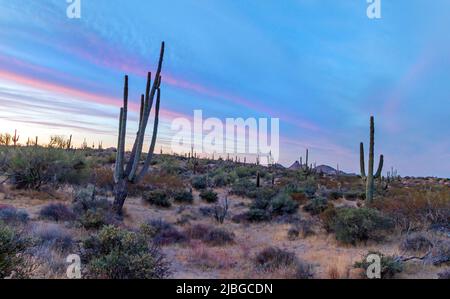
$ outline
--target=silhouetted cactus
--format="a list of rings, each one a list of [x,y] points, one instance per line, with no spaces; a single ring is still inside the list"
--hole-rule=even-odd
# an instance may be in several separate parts
[[[14,147],[16,147],[18,141],[20,137],[21,136],[17,135],[17,130],[15,130],[14,135],[12,139]]]
[[[159,120],[160,97],[161,72],[164,53],[164,42],[162,42],[157,70],[153,84],[151,81],[151,73],[148,72],[145,96],[141,96],[141,103],[139,123],[138,129],[130,157],[125,169],[124,167],[125,161],[125,149],[126,131],[128,107],[128,76],[125,76],[123,102],[123,106],[120,110],[119,133],[114,178],[115,184],[114,191],[115,197],[113,205],[115,211],[121,215],[124,203],[128,194],[128,185],[139,182],[147,173],[152,159],[155,147]],[[155,116],[152,137],[149,150],[140,172],[138,172],[138,167],[142,153],[145,133],[153,103],[156,94]]]
[[[256,178],[256,187],[258,187],[259,189],[260,185],[260,173],[258,170]]]
[[[384,156],[380,154],[380,159],[377,171],[376,171],[375,175],[373,174],[374,170],[374,130],[375,132],[374,125],[374,118],[375,117],[371,116],[370,121],[370,136],[369,153],[369,157],[368,172],[366,177],[364,161],[364,146],[362,142],[360,144],[360,166],[361,176],[366,182],[366,199],[369,203],[373,201],[374,185],[374,179],[379,178],[381,175],[384,160]]]

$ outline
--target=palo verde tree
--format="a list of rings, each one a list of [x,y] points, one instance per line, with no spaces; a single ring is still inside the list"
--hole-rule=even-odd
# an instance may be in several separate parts
[[[128,189],[129,185],[138,183],[147,173],[153,156],[157,136],[159,117],[161,74],[164,52],[164,42],[162,42],[158,64],[156,73],[152,84],[152,76],[150,72],[148,74],[145,95],[141,95],[141,101],[139,122],[138,129],[130,157],[125,168],[125,145],[127,121],[128,103],[128,76],[125,76],[123,106],[120,110],[119,131],[114,178],[115,185],[114,188],[114,201],[113,206],[116,213],[121,214],[124,203],[128,194]],[[138,172],[138,166],[142,155],[145,133],[154,100],[156,94],[155,115],[154,124],[150,146],[143,165]]]

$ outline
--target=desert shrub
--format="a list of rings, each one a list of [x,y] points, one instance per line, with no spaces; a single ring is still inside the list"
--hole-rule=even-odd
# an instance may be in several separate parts
[[[77,190],[73,198],[72,209],[75,215],[76,220],[86,229],[98,229],[105,225],[118,223],[120,220],[112,208],[112,204],[105,198],[96,196],[93,186]]]
[[[213,203],[217,202],[218,198],[218,194],[211,189],[206,189],[201,191],[200,196],[201,198],[209,203]]]
[[[291,199],[291,197],[285,193],[280,193],[272,199],[270,205],[272,214],[275,215],[280,215],[293,214],[297,212],[298,208],[298,203]]]
[[[224,229],[219,228],[215,228],[210,230],[206,233],[202,239],[203,241],[209,245],[214,246],[220,246],[228,244],[234,243],[234,237],[235,237],[234,233],[228,231]]]
[[[361,199],[365,199],[365,192],[359,191],[345,191],[343,195],[346,200],[353,201],[357,200],[358,198]]]
[[[330,190],[325,194],[328,200],[336,200],[341,198],[345,195],[344,194],[342,191],[338,190]]]
[[[27,212],[23,210],[19,210],[11,206],[3,205],[4,206],[0,206],[0,222],[3,222],[7,224],[23,224],[28,222],[29,218],[28,214]]]
[[[47,226],[39,227],[34,230],[34,234],[37,238],[40,245],[43,245],[62,252],[67,252],[74,247],[74,241],[71,234],[57,226],[53,225],[51,226]]]
[[[312,215],[317,215],[323,212],[327,208],[328,204],[328,202],[326,198],[322,197],[314,197],[316,198],[312,198],[303,208],[304,211],[308,212]]]
[[[297,261],[295,253],[284,250],[277,247],[267,247],[258,253],[255,258],[255,262],[258,267],[264,270],[273,270],[277,269],[281,267],[288,267],[293,265]]]
[[[113,170],[109,167],[99,167],[94,169],[94,176],[95,186],[101,190],[106,191],[113,191],[114,187],[114,185]]]
[[[144,192],[142,197],[143,201],[144,201],[152,205],[168,208],[171,207],[171,203],[167,195],[164,191],[160,190],[154,190],[152,191],[148,191]]]
[[[381,200],[373,202],[372,206],[376,208],[394,220],[396,225],[404,231],[408,231],[412,230],[421,229],[428,225],[439,226],[447,226],[450,221],[450,192],[449,188],[425,190],[418,189],[408,190],[403,188],[399,191]]]
[[[414,233],[409,235],[405,238],[401,244],[400,248],[403,250],[408,251],[419,252],[429,250],[433,245],[433,243],[422,233]]]
[[[87,179],[87,165],[84,157],[76,152],[53,148],[29,147],[17,148],[10,153],[8,161],[3,165],[2,170],[14,186],[19,189],[40,189],[43,185],[53,183],[65,183],[78,184]]]
[[[150,244],[146,235],[138,232],[132,232],[112,226],[106,226],[97,234],[88,238],[83,243],[82,258],[87,267],[88,277],[95,278],[120,279],[160,279],[168,277],[170,273],[167,261],[158,246]]]
[[[181,203],[185,203],[189,204],[193,202],[194,200],[193,196],[192,191],[188,191],[185,190],[177,192],[173,195],[174,201]]]
[[[295,269],[294,279],[313,279],[314,277],[314,266],[311,264],[301,260],[298,260],[296,264]]]
[[[335,206],[331,203],[328,203],[327,207],[319,216],[320,219],[324,228],[327,232],[332,232],[333,230],[334,222],[337,214]]]
[[[192,179],[191,183],[194,188],[199,190],[204,189],[206,189],[208,186],[207,181],[207,177],[203,175],[199,176],[194,176]]]
[[[54,203],[44,206],[39,212],[39,214],[40,218],[45,219],[56,221],[68,221],[72,220],[76,217],[75,216],[73,212],[70,208],[65,205],[61,203]]]
[[[450,240],[445,240],[437,243],[436,246],[432,249],[430,258],[433,265],[438,266],[450,263]]]
[[[381,279],[386,279],[393,278],[397,273],[401,273],[404,267],[403,263],[398,257],[392,256],[387,256],[379,252],[371,251],[361,261],[354,263],[354,268],[362,268],[367,271],[367,269],[372,263],[372,261],[368,262],[367,259],[368,256],[374,254],[380,256],[381,266],[381,272],[380,270]]]
[[[12,276],[15,278],[27,278],[32,270],[30,265],[27,250],[32,244],[30,239],[23,237],[15,230],[0,222],[0,280]]]
[[[438,274],[438,278],[441,279],[450,279],[450,268],[448,268],[443,271],[439,273]]]
[[[160,219],[158,220],[151,220],[144,224],[141,228],[141,230],[145,231],[148,236],[152,238],[155,244],[164,245],[172,244],[177,243],[182,243],[188,241],[188,237],[184,234],[179,231],[171,224]]]
[[[250,208],[249,211],[246,212],[246,218],[248,221],[255,222],[259,222],[268,221],[271,219],[271,215],[269,211],[264,209],[254,208]]]
[[[211,227],[207,225],[203,224],[194,224],[196,225],[192,225],[185,230],[186,235],[190,238],[193,239],[201,240],[211,229]]]
[[[219,171],[221,172],[217,172],[212,178],[213,185],[216,187],[223,187],[228,185],[232,183],[235,179],[235,177],[234,176],[223,171]]]
[[[244,166],[240,166],[235,169],[235,172],[238,177],[239,178],[243,178],[252,177],[256,176],[256,169],[254,168]]]
[[[362,208],[358,209],[354,208],[338,208],[332,227],[336,235],[336,239],[344,243],[354,244],[358,241],[375,240],[380,240],[382,236],[380,232],[391,229],[393,225],[391,220],[376,210],[368,208]]]
[[[287,235],[288,239],[292,241],[297,239],[299,237],[300,233],[300,231],[298,227],[297,226],[293,226],[288,230]]]
[[[186,186],[183,178],[177,175],[158,172],[146,175],[139,183],[135,185],[135,188],[132,188],[130,195],[135,196],[142,195],[144,191],[159,190],[164,190],[169,197],[173,196],[175,193],[180,191],[185,190]]]
[[[235,195],[247,197],[254,198],[254,192],[255,194],[257,188],[255,183],[248,179],[244,178],[245,179],[239,179],[234,182],[231,187],[231,193]]]

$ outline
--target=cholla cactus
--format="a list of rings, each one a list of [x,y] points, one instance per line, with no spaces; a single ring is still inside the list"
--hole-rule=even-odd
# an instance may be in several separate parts
[[[158,128],[160,103],[160,98],[161,72],[164,53],[164,42],[162,42],[157,71],[152,85],[151,82],[151,72],[148,73],[145,95],[141,95],[141,103],[138,129],[130,157],[125,168],[125,147],[128,107],[128,76],[125,76],[123,102],[123,106],[120,110],[119,133],[115,168],[114,173],[114,178],[115,184],[114,191],[115,197],[113,207],[118,214],[122,214],[122,209],[128,193],[128,185],[139,182],[147,173],[152,159],[155,147]],[[142,155],[145,133],[155,96],[156,94],[155,116],[152,137],[149,150],[144,163],[139,173],[138,166]]]

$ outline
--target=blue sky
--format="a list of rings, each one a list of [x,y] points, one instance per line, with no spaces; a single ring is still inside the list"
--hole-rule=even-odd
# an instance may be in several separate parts
[[[125,1],[81,0],[81,19],[68,19],[66,15],[67,2],[63,0],[19,1],[0,0],[0,120],[2,131],[13,131],[16,127],[24,139],[37,135],[44,139],[53,134],[73,134],[76,142],[81,143],[85,137],[90,143],[102,140],[105,145],[114,145],[117,132],[117,117],[124,73],[130,74],[130,96],[136,103],[145,85],[145,72],[154,69],[161,40],[166,42],[162,92],[163,122],[158,143],[164,147],[170,139],[170,120],[178,116],[192,116],[194,109],[202,109],[205,117],[279,117],[281,138],[280,163],[288,165],[304,153],[305,148],[310,148],[310,160],[333,166],[339,164],[344,171],[357,172],[359,141],[368,142],[369,116],[374,114],[376,127],[376,153],[384,153],[386,169],[393,165],[403,175],[428,175],[450,177],[450,37],[448,30],[450,23],[450,2],[444,0],[428,1],[412,0],[382,1],[382,20],[367,19],[365,0],[338,1],[288,0],[284,1],[230,0]],[[135,128],[130,124],[130,137]],[[129,120],[137,120],[134,112]]]

